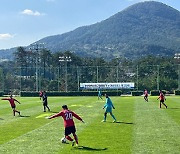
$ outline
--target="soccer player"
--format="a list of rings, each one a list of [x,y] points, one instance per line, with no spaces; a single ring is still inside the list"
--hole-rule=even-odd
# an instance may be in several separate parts
[[[160,91],[160,95],[157,100],[160,99],[160,107],[161,109],[161,104],[163,104],[167,109],[167,106],[164,102],[166,99],[162,91]]]
[[[76,134],[76,130],[75,125],[73,120],[73,116],[74,117],[79,120],[83,122],[84,124],[84,122],[81,117],[80,117],[75,113],[72,111],[68,109],[67,105],[63,105],[62,108],[63,110],[60,112],[56,114],[49,117],[47,118],[50,119],[57,117],[62,116],[62,117],[64,120],[65,134],[65,138],[70,141],[72,142],[72,146],[74,146],[75,141],[78,146],[78,138]],[[74,141],[69,135],[72,133],[74,137]]]
[[[147,103],[148,101],[148,92],[145,88],[144,93],[144,99]]]
[[[43,102],[44,112],[46,112],[46,108],[47,108],[49,112],[50,110],[50,108],[48,106],[47,96],[45,91],[44,90],[42,97]]]
[[[106,122],[107,114],[107,113],[111,113],[110,114],[114,120],[113,122],[116,122],[116,118],[115,117],[112,113],[112,108],[115,109],[115,108],[111,100],[107,94],[105,94],[106,100],[106,102],[103,108],[104,110],[105,108],[104,119],[102,122]]]
[[[13,114],[15,117],[15,112],[19,113],[20,116],[20,111],[17,111],[16,108],[15,101],[19,103],[20,104],[21,104],[18,100],[14,99],[12,95],[10,95],[10,98],[4,98],[1,100],[8,100],[13,110]]]
[[[99,88],[98,93],[98,101],[99,99],[100,97],[103,101],[101,90]]]

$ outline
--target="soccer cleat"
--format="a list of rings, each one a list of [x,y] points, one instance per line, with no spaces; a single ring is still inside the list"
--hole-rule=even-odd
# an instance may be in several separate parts
[[[106,120],[102,120],[101,122],[106,122]]]
[[[114,120],[113,123],[116,123],[116,120]]]
[[[75,141],[72,141],[72,148],[75,144]]]
[[[75,147],[79,147],[78,143],[77,145],[76,143]]]

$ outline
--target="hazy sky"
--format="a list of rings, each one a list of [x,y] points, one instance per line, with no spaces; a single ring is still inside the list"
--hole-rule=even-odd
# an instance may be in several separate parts
[[[30,44],[44,37],[52,35],[61,34],[65,32],[71,31],[81,26],[90,25],[102,21],[119,12],[131,5],[144,0],[0,0],[0,49],[6,49],[19,46],[25,46]],[[180,0],[156,0],[164,3],[180,11]]]

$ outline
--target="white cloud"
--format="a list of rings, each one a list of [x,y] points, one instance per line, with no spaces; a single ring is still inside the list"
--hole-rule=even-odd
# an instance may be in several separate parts
[[[37,16],[46,15],[43,13],[41,13],[37,11],[33,11],[29,9],[26,9],[22,11],[21,14],[28,15]]]
[[[13,38],[15,36],[8,33],[3,33],[5,34],[0,34],[0,40]]]

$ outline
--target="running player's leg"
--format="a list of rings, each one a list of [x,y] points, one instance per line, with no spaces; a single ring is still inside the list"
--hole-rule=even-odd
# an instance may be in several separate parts
[[[106,122],[107,114],[107,112],[105,112],[104,115],[104,120],[102,121]]]
[[[111,111],[110,114],[114,120],[114,122],[116,122],[116,118],[115,117],[112,113]]]
[[[144,95],[144,99],[146,102],[146,97]]]
[[[46,111],[46,105],[43,105],[44,111],[45,113]]]
[[[167,109],[167,105],[163,102],[162,103]]]
[[[47,104],[46,106],[48,110],[49,112],[50,110],[50,109]]]
[[[161,100],[160,102],[160,109],[161,107]]]
[[[73,134],[74,138],[75,141],[78,146],[78,138],[76,134],[76,130],[75,126],[72,126],[71,129],[71,133]]]
[[[70,127],[66,127],[65,130],[65,138],[70,141],[73,141],[73,139],[69,136],[71,133]]]
[[[20,116],[20,111],[17,111],[15,108],[14,111],[18,113]]]
[[[13,111],[13,115],[15,116],[15,112],[19,113],[20,116],[20,111],[18,111],[17,112],[16,107],[12,107]]]
[[[73,133],[73,135],[77,145],[78,145],[78,138],[76,134],[77,133]]]
[[[15,117],[15,109],[13,109],[13,114]]]

